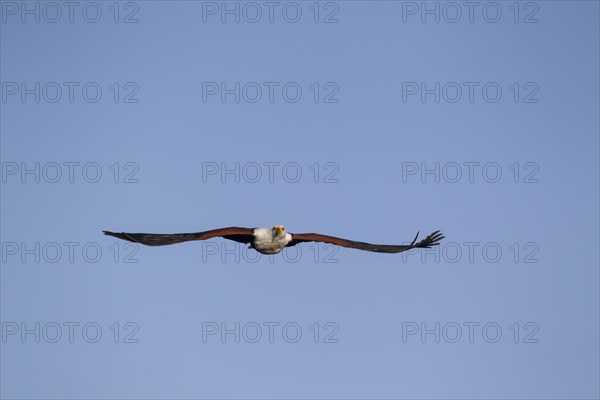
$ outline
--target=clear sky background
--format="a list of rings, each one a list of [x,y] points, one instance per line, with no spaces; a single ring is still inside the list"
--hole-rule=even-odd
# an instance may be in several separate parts
[[[599,4],[594,1],[476,2],[471,10],[460,3],[425,3],[440,16],[424,13],[422,2],[362,1],[274,3],[272,17],[265,3],[225,3],[240,15],[223,13],[223,3],[193,1],[75,2],[73,8],[57,3],[1,1],[1,240],[2,244],[0,396],[7,398],[599,398]],[[269,227],[283,223],[290,232],[317,232],[377,243],[402,243],[441,228],[447,237],[434,252],[388,255],[304,244],[270,259],[221,240],[157,248],[132,246],[102,235],[101,230],[166,233],[199,231],[226,226]]]

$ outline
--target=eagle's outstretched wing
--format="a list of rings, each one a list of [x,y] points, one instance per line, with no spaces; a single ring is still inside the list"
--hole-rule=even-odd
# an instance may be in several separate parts
[[[312,233],[292,234],[292,240],[287,246],[293,246],[302,242],[322,242],[336,245],[344,247],[374,252],[389,253],[397,253],[412,249],[413,248],[430,248],[438,244],[444,237],[442,233],[438,230],[428,236],[424,239],[417,243],[416,242],[419,232],[416,236],[412,243],[407,245],[384,245],[353,241],[336,237]]]
[[[191,233],[165,234],[133,233],[126,233],[124,232],[118,233],[107,231],[103,231],[105,235],[109,235],[120,239],[151,246],[157,246],[168,245],[195,240],[206,240],[216,237],[220,237],[242,243],[251,243],[254,239],[254,229],[250,228],[234,227],[229,227],[201,232]]]

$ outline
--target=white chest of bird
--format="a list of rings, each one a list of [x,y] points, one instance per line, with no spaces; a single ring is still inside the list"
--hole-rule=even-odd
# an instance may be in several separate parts
[[[285,231],[283,227],[278,225],[273,228],[258,228],[254,229],[254,240],[251,246],[262,254],[276,254],[282,251],[292,239],[291,235]]]

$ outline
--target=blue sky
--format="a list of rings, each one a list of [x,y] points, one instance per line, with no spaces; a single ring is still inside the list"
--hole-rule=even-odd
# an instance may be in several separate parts
[[[6,398],[591,398],[599,397],[599,139],[599,5],[595,1],[477,2],[470,8],[461,3],[374,1],[244,3],[240,2],[160,1],[51,3],[0,1],[1,160],[1,397]],[[281,223],[291,232],[317,232],[377,243],[400,243],[441,228],[447,237],[436,251],[388,255],[306,244],[274,257],[265,257],[221,240],[156,248],[132,246],[101,235],[102,230],[141,232],[195,232],[225,226],[269,227]]]

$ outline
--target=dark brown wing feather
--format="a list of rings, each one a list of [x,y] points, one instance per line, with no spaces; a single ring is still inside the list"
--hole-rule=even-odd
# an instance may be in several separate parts
[[[195,240],[205,240],[217,237],[221,237],[243,243],[251,243],[254,239],[253,229],[249,228],[235,227],[224,228],[201,232],[193,233],[163,234],[135,233],[127,233],[123,232],[119,233],[103,231],[105,235],[109,235],[120,239],[151,246],[157,246],[168,245]]]
[[[287,246],[293,246],[302,242],[322,242],[336,245],[344,247],[374,252],[389,253],[397,253],[415,248],[430,248],[438,244],[444,237],[442,233],[438,230],[428,236],[424,239],[417,243],[416,242],[419,232],[411,244],[407,245],[384,245],[353,241],[336,237],[312,233],[296,234],[292,234],[292,240]]]

